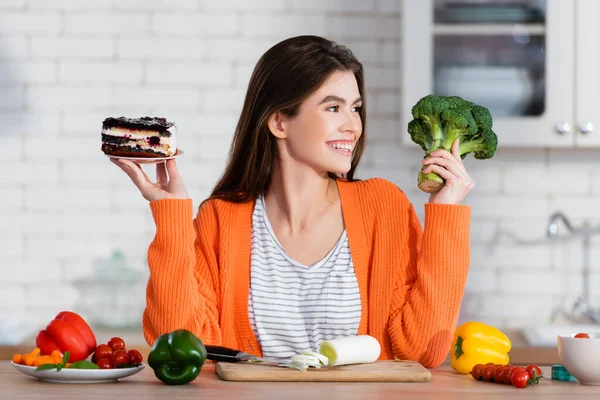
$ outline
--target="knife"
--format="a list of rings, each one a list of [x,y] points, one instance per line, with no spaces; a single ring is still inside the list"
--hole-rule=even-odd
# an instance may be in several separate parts
[[[288,364],[284,361],[267,358],[263,358],[238,350],[226,347],[220,346],[206,345],[205,347],[207,351],[207,359],[220,362],[229,362],[252,361],[258,361],[262,363],[275,364],[277,365],[282,364]]]

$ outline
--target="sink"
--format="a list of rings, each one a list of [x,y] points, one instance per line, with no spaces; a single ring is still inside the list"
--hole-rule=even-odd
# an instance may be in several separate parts
[[[525,339],[530,346],[541,347],[553,347],[557,346],[557,335],[563,335],[574,334],[582,332],[588,333],[591,332],[600,332],[600,325],[596,324],[575,324],[571,325],[540,325],[523,329],[522,333]]]

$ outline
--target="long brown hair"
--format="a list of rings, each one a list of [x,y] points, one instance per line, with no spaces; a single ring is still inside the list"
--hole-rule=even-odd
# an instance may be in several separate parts
[[[226,168],[209,197],[239,202],[255,199],[267,189],[271,179],[273,166],[278,153],[275,136],[268,129],[268,118],[278,110],[288,117],[296,116],[302,102],[321,86],[332,73],[339,71],[351,71],[355,76],[360,94],[363,99],[360,114],[363,132],[354,149],[350,170],[343,177],[350,181],[354,180],[354,173],[364,150],[365,140],[366,113],[363,72],[362,65],[348,48],[319,36],[299,36],[284,40],[270,48],[259,60],[252,73],[241,113],[233,139]],[[330,177],[337,178],[331,171]]]

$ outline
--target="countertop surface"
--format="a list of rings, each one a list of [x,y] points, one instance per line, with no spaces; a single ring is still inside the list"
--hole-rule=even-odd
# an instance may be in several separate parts
[[[205,364],[199,377],[188,385],[166,386],[155,377],[151,368],[147,367],[139,373],[116,382],[89,384],[50,383],[37,380],[18,371],[7,361],[0,361],[0,398],[13,400],[20,399],[111,399],[115,398],[126,399],[226,399],[308,399],[337,398],[346,400],[359,399],[378,399],[411,398],[444,400],[449,399],[480,399],[484,398],[505,399],[536,399],[542,397],[546,399],[574,399],[600,395],[600,386],[585,386],[575,382],[561,382],[543,378],[538,385],[518,389],[512,386],[473,380],[470,376],[457,374],[446,365],[432,370],[432,378],[430,382],[414,383],[368,383],[362,382],[343,383],[321,382],[231,382],[223,381],[216,375],[213,364]],[[545,376],[550,376],[550,367],[541,367]]]

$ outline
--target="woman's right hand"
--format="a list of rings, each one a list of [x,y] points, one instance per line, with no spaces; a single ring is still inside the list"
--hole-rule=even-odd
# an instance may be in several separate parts
[[[145,199],[149,201],[168,199],[188,199],[188,194],[186,188],[177,168],[175,159],[166,160],[166,165],[162,161],[156,164],[157,183],[151,182],[149,178],[140,165],[128,160],[117,159],[111,158],[111,161],[122,169],[131,179],[138,188]]]

